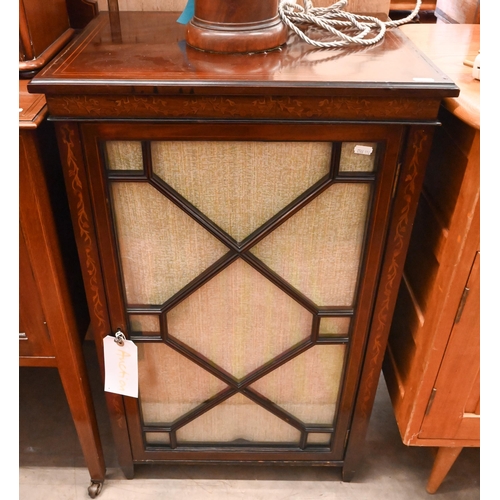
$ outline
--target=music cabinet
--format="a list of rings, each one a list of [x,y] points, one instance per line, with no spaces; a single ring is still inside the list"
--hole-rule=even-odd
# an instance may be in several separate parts
[[[453,82],[428,62],[398,30],[391,31],[377,47],[321,52],[292,36],[280,50],[254,54],[214,54],[196,50],[185,44],[185,27],[176,23],[177,13],[117,12],[100,14],[74,42],[30,83],[30,92],[46,94],[51,120],[55,123],[81,265],[101,367],[104,372],[103,338],[120,330],[139,347],[139,398],[106,393],[120,465],[128,478],[133,477],[135,463],[211,463],[321,465],[341,467],[344,480],[350,480],[360,459],[421,184],[442,98],[459,94]]]

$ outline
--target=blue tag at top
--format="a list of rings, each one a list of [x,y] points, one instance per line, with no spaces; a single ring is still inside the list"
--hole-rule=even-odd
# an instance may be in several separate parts
[[[178,23],[183,24],[187,24],[192,18],[194,16],[195,0],[188,0],[184,10],[180,16],[177,20]]]

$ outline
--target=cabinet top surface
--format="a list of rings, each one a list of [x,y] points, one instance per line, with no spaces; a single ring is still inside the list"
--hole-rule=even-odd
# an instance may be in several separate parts
[[[421,54],[399,29],[388,30],[383,40],[374,46],[343,49],[318,49],[300,40],[295,34],[291,34],[286,45],[277,50],[255,54],[218,54],[202,52],[185,44],[185,26],[176,22],[179,13],[157,12],[121,12],[113,17],[107,12],[103,12],[91,22],[76,40],[31,81],[29,91],[49,94],[76,93],[115,93],[174,94],[186,90],[203,94],[270,93],[278,91],[304,95],[315,93],[327,94],[335,91],[375,95],[379,92],[439,97],[458,95],[458,90],[452,80]]]

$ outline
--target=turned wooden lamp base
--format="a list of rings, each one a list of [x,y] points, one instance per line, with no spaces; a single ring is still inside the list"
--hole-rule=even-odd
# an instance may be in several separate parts
[[[194,16],[187,26],[186,37],[187,44],[199,50],[223,53],[242,53],[261,52],[275,49],[285,44],[288,36],[288,29],[282,22],[278,15],[278,0],[196,0]]]

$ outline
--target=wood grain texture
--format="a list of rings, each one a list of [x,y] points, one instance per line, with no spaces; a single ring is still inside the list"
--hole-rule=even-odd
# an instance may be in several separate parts
[[[479,34],[479,27],[463,25],[437,25],[432,29],[422,25],[421,29],[408,28],[415,41],[421,40],[424,47],[434,47],[428,52],[438,64],[440,60],[463,78],[462,94],[456,99],[445,99],[439,117],[443,125],[437,131],[428,166],[405,268],[405,279],[400,289],[384,363],[384,372],[403,442],[408,445],[440,447],[443,465],[438,463],[430,481],[435,492],[455,458],[453,449],[480,445],[479,380],[479,295],[478,276],[480,241],[480,169],[479,82],[473,82],[464,73],[470,69],[462,64],[469,51],[470,36]],[[443,35],[445,29],[457,37],[456,51],[451,47],[453,38],[442,45],[442,60],[438,45],[432,44],[434,33],[436,42]],[[466,286],[470,293],[458,321],[457,315]],[[466,103],[476,103],[475,113],[465,113]]]
[[[19,175],[20,195],[19,211],[20,231],[20,304],[21,328],[26,329],[26,341],[20,337],[20,366],[53,366],[58,370],[90,476],[92,481],[102,483],[105,477],[105,467],[103,453],[81,344],[88,325],[88,316],[79,267],[74,244],[59,164],[54,130],[47,121],[43,121],[35,127],[20,127]],[[43,100],[35,99],[30,103],[28,97],[24,96],[23,101],[33,118],[37,120],[45,107]],[[24,122],[29,118],[26,112]]]
[[[398,30],[392,30],[380,44],[371,48],[319,51],[291,36],[283,50],[253,56],[209,54],[186,47],[184,30],[176,22],[175,13],[121,12],[100,16],[86,28],[70,48],[30,83],[30,92],[47,92],[48,105],[57,127],[70,202],[98,350],[102,352],[102,337],[119,327],[129,336],[128,316],[154,314],[159,318],[151,335],[137,335],[133,340],[169,349],[219,379],[227,388],[212,394],[172,422],[155,422],[156,427],[142,423],[138,400],[106,395],[121,466],[130,478],[135,463],[158,461],[173,463],[256,462],[330,465],[344,467],[344,479],[349,480],[358,464],[374,398],[396,295],[440,100],[458,94],[452,81],[428,62]],[[287,205],[239,244],[227,235],[155,172],[151,146],[154,141],[275,142],[323,142],[332,143],[331,167],[326,175]],[[140,182],[169,201],[230,250],[164,303],[127,304],[109,192],[111,184]],[[322,194],[344,184],[363,193],[356,242],[355,291],[343,300],[351,304],[316,304],[252,254],[251,247],[320,203]],[[310,419],[286,400],[293,387],[283,387],[283,379],[291,381],[304,363],[310,372],[320,367],[308,357],[324,347],[328,351],[346,351],[334,422],[298,420]],[[243,441],[195,446],[191,439],[208,439],[196,431],[186,437],[187,428],[205,427],[223,440],[239,437],[212,415],[232,413],[229,401],[235,396],[251,408],[295,434],[273,445],[265,432],[250,435],[264,441],[253,446]],[[206,319],[222,309],[223,313],[207,324],[218,327],[213,339],[200,348],[189,335],[209,329],[201,322],[177,336],[175,314],[198,300],[219,278],[223,281],[238,261],[249,270],[255,289],[225,280],[222,293],[211,293],[199,303]],[[238,372],[210,350],[218,345],[223,349],[233,342],[233,304],[257,304],[257,313],[243,314],[254,353],[247,353],[247,340],[237,348],[238,356],[259,362]],[[308,319],[294,322],[304,326],[299,335],[266,356],[261,356],[260,325],[272,325],[264,340],[280,336],[286,322],[276,321],[286,311],[285,302],[292,303]],[[132,169],[106,169],[105,141],[140,141],[143,167],[135,149]],[[356,162],[351,169],[338,168],[344,142],[360,145],[374,144],[373,162]],[[350,317],[350,332],[345,338],[319,336],[320,318],[337,315]],[[331,211],[350,211],[348,202],[326,209],[322,217],[325,229],[332,222]],[[300,393],[308,403],[318,392],[332,387],[325,383]],[[309,447],[308,434],[331,434],[331,441],[314,437]],[[251,436],[238,427],[246,420],[242,418],[231,427],[244,437]],[[331,383],[341,374],[329,365]],[[157,432],[157,438],[145,445],[143,437]],[[312,221],[305,225],[320,232],[322,225]],[[160,373],[148,366],[151,381]],[[195,176],[197,164],[186,168]],[[327,268],[323,278],[334,281]],[[211,168],[220,174],[216,161]]]

